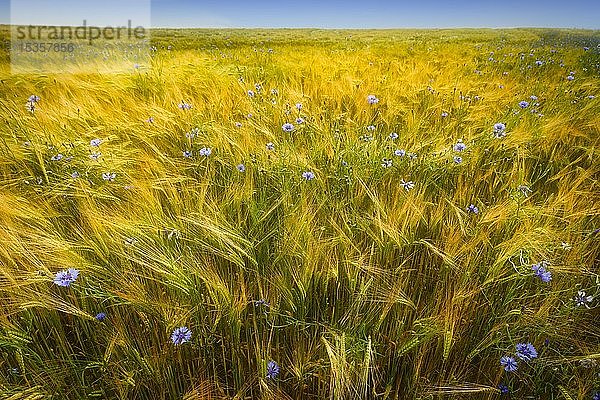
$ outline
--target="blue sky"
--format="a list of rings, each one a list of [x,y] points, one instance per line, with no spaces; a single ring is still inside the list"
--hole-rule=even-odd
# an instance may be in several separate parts
[[[541,1],[537,0],[474,1],[460,0],[413,0],[327,1],[306,0],[296,1],[238,1],[152,0],[149,8],[150,0],[118,0],[113,17],[121,20],[138,19],[134,12],[123,11],[124,4],[135,1],[151,11],[152,26],[159,27],[309,27],[332,28],[393,28],[414,27],[418,28],[437,27],[518,27],[522,26],[555,27],[600,28],[600,0]],[[88,1],[62,0],[13,0],[29,10],[27,16],[20,16],[43,24],[46,17],[51,23],[64,24],[66,16],[85,15],[88,10],[90,17],[110,14],[113,9],[109,4],[117,0]],[[0,23],[9,23],[10,0],[0,0]],[[45,8],[38,16],[33,15],[35,9]],[[72,12],[77,2],[80,14]],[[36,1],[44,5],[36,8]]]

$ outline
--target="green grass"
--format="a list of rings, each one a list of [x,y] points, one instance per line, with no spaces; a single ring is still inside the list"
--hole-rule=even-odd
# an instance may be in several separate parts
[[[515,30],[345,31],[293,30],[155,30],[152,64],[116,75],[10,75],[8,53],[0,54],[0,398],[16,399],[500,399],[499,383],[505,383],[517,399],[589,399],[600,388],[599,237],[600,34],[596,31],[521,29]],[[513,354],[518,342],[532,342],[540,356],[509,374],[500,367],[500,357]],[[53,284],[54,274],[71,267],[81,274],[69,288]],[[170,333],[181,325],[192,329],[192,342],[173,346]],[[546,260],[553,280],[546,284],[534,276],[531,265]],[[589,308],[574,306],[578,289],[594,297]],[[276,379],[266,379],[267,362],[274,359],[282,369]],[[25,104],[32,93],[41,97],[34,114],[26,111]],[[493,125],[505,122],[507,137],[494,138]],[[418,155],[413,159],[393,155],[398,148]],[[468,147],[459,154],[452,149],[460,138]],[[257,83],[263,87],[253,98],[246,95]],[[201,147],[213,148],[209,158],[198,155]],[[302,180],[303,171],[314,171],[315,180]],[[415,182],[413,190],[404,190],[400,180]],[[375,106],[366,102],[370,93],[381,99]],[[287,121],[296,125],[292,133],[281,131]],[[113,182],[102,179],[104,172],[117,173]],[[193,104],[191,111],[177,108],[182,101]],[[93,138],[103,139],[98,149],[89,146]],[[93,317],[100,311],[108,315],[103,323]],[[98,162],[89,158],[92,151],[102,151]],[[382,168],[382,158],[392,159],[392,167]],[[532,189],[526,197],[518,188],[522,184]],[[471,203],[479,208],[478,215],[466,211]],[[524,110],[518,105],[523,99],[532,103]],[[197,137],[185,138],[196,127]]]

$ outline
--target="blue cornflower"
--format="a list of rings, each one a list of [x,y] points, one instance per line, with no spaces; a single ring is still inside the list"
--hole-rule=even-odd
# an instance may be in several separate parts
[[[414,188],[415,185],[413,181],[404,181],[402,178],[401,182],[401,186],[407,191],[408,191]]]
[[[535,64],[538,66],[539,66],[543,65],[543,61],[539,60],[536,60]]]
[[[376,104],[380,101],[379,100],[375,95],[368,95],[367,98],[367,103],[371,105]]]
[[[547,264],[546,260],[532,266],[532,270],[533,270],[535,275],[540,278],[543,282],[547,283],[551,281],[552,277],[551,272],[546,269]]]
[[[271,142],[270,142],[266,144],[266,149],[270,151],[273,151],[275,149],[275,145]]]
[[[297,103],[296,106],[297,109],[300,110],[301,110],[303,106],[302,105],[301,103]]]
[[[455,145],[454,144],[454,148],[453,146],[454,151],[461,152],[465,150],[466,149],[466,145],[459,139]]]
[[[294,129],[294,125],[290,123],[286,123],[282,125],[282,130],[285,132],[292,132]]]
[[[529,105],[529,102],[525,101],[521,101],[520,103],[519,101],[519,106],[524,109],[525,107],[526,109]]]
[[[102,153],[100,152],[94,152],[89,155],[89,156],[91,160],[97,161],[102,155]]]
[[[507,356],[503,356],[500,360],[500,363],[502,367],[503,365],[505,371],[509,372],[513,372],[518,369],[517,368],[517,362],[514,357]]]
[[[179,345],[190,341],[191,339],[192,334],[190,330],[185,326],[177,328],[172,332],[171,338],[171,340],[175,345]]]
[[[600,392],[596,392],[593,396],[592,399],[593,400],[600,400]]]
[[[453,159],[455,164],[459,164],[462,163],[463,160],[462,157],[458,156],[454,156],[454,158]]]
[[[306,121],[303,118],[299,117],[296,119],[296,123],[298,124],[302,124]]]
[[[315,174],[311,171],[306,171],[302,173],[302,178],[303,178],[308,181],[311,180],[313,180],[315,178]]]
[[[236,167],[239,172],[243,172],[242,173],[246,171],[246,168],[244,164],[238,164]]]
[[[390,133],[388,137],[389,137],[390,140],[394,140],[398,138],[398,134],[395,132],[391,132],[393,133]]]
[[[367,131],[370,131],[371,132],[376,130],[376,127],[374,125],[370,125],[366,127]]]
[[[212,151],[213,150],[209,147],[204,147],[198,151],[201,156],[207,157],[211,155]]]
[[[472,204],[471,204],[467,207],[467,211],[476,214],[478,214],[479,210],[478,207]]]
[[[516,346],[516,355],[521,359],[525,361],[529,361],[535,358],[537,358],[538,354],[534,346],[530,343],[518,343]]]
[[[509,388],[504,384],[502,383],[498,385],[498,389],[499,389],[501,394],[508,394],[509,392]]]
[[[112,172],[106,172],[102,174],[102,176],[103,180],[108,181],[114,181],[114,180],[116,177],[116,173]]]
[[[183,156],[186,158],[190,158],[192,156],[192,152],[190,150],[187,150],[183,151]]]
[[[79,274],[78,270],[73,268],[69,268],[68,270],[59,271],[56,275],[53,282],[58,285],[65,287],[69,287],[71,283],[75,282]]]
[[[101,312],[99,313],[95,316],[96,321],[97,320],[100,321],[104,321],[106,318],[106,313],[102,312]]]
[[[253,97],[255,96],[255,92],[251,90],[247,90],[249,91],[247,93],[249,97]]]
[[[178,105],[179,109],[184,110],[190,110],[192,107],[192,105],[183,101]]]
[[[241,128],[242,127],[242,123],[240,122],[235,122],[235,126],[238,128]]]
[[[72,179],[76,179],[80,177],[80,176],[79,172],[75,171],[71,173],[71,177]]]
[[[55,156],[51,157],[51,161],[60,161],[64,156],[60,153],[56,154]]]
[[[585,291],[581,290],[580,289],[575,297],[575,303],[576,307],[583,306],[587,308],[589,308],[588,304],[586,303],[591,303],[594,297],[590,295],[588,296]]]
[[[97,138],[90,140],[90,146],[94,147],[98,147],[102,142],[102,140],[98,138]]]
[[[254,301],[254,305],[257,306],[262,306],[269,307],[269,305],[267,301],[263,299],[259,299],[259,300]]]
[[[36,95],[32,95],[28,98],[28,102],[32,103],[36,103],[40,101],[40,97]]]
[[[444,118],[448,116],[449,114],[446,112],[442,112],[441,115],[441,117],[445,117]]]
[[[399,157],[404,157],[406,155],[406,151],[402,149],[398,149],[394,151],[394,155],[398,156]]]
[[[494,133],[493,131],[494,135],[497,138],[501,138],[505,136],[506,136],[506,125],[503,123],[497,123],[493,125]]]
[[[272,360],[270,360],[267,365],[267,369],[266,376],[269,379],[273,379],[279,374],[280,370],[280,368],[276,362]]]
[[[572,75],[568,75],[566,79],[570,81],[574,80],[576,78]]]

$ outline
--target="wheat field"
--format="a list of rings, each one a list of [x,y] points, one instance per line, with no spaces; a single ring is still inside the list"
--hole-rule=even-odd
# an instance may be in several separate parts
[[[600,32],[538,29],[478,30],[154,30],[151,62],[118,74],[10,74],[8,51],[0,55],[0,399],[596,399],[600,390],[600,202]]]

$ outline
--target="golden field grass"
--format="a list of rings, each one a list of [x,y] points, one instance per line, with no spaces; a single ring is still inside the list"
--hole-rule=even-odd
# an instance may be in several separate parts
[[[10,75],[8,53],[2,51],[0,80],[0,399],[590,399],[600,389],[599,230],[600,34],[596,31],[516,30],[344,31],[284,30],[156,30],[151,64],[118,75]],[[514,356],[517,343],[532,343],[539,355],[507,373],[500,364],[501,356]],[[53,283],[57,273],[70,267],[81,273],[68,288]],[[185,326],[192,332],[191,341],[177,345],[170,340],[174,329]],[[531,268],[544,261],[553,278],[544,283]],[[267,377],[269,360],[281,367],[276,377]],[[30,95],[40,96],[33,113],[25,108]],[[505,135],[493,134],[496,123],[506,124]],[[577,305],[578,290],[593,299]],[[281,129],[286,122],[295,125],[290,133]],[[376,96],[380,102],[369,105],[368,95]],[[511,393],[502,395],[499,384],[506,385]]]

